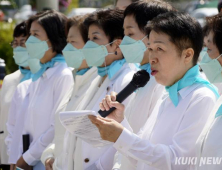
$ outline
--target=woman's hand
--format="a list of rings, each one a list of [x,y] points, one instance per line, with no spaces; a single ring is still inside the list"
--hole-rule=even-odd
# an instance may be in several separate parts
[[[16,165],[16,167],[18,167],[22,169],[28,170],[32,170],[32,166],[29,166],[25,161],[22,156],[21,156],[17,162]]]
[[[45,164],[46,170],[53,170],[53,168],[54,158],[48,158],[45,162]]]
[[[88,116],[92,123],[96,125],[99,130],[101,138],[104,140],[106,140],[112,142],[116,142],[117,138],[118,139],[122,132],[124,128],[122,125],[114,120],[107,118],[105,118],[98,116],[97,117],[95,116],[90,115]]]
[[[106,95],[106,96],[102,101],[100,104],[100,108],[102,111],[106,110],[107,112],[110,108],[114,107],[116,108],[112,113],[107,116],[107,118],[112,119],[120,123],[122,122],[124,118],[124,114],[125,106],[122,104],[116,101],[116,97],[117,93],[115,92],[111,92],[111,95]]]

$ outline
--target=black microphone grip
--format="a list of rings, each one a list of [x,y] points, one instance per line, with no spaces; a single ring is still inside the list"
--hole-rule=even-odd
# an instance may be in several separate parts
[[[29,134],[25,134],[22,136],[23,140],[23,153],[25,153],[29,148],[30,143]]]
[[[130,95],[139,87],[134,86],[136,85],[131,82],[118,94],[117,93],[116,100],[117,101],[120,103],[121,103]],[[116,108],[113,107],[111,108],[107,111],[105,110],[106,111],[99,110],[98,112],[102,117],[106,117],[107,116],[115,110]]]

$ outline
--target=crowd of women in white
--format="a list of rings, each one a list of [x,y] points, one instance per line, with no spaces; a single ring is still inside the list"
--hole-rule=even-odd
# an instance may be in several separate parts
[[[82,16],[76,16],[68,19],[62,14],[53,10],[38,13],[16,27],[14,31],[14,40],[12,44],[15,62],[19,66],[19,70],[5,77],[0,95],[0,164],[9,164],[11,170],[17,167],[27,170],[31,169],[38,170],[83,170],[132,170],[190,170],[194,169],[209,170],[217,170],[222,169],[222,163],[199,164],[202,157],[222,157],[222,134],[220,130],[222,123],[222,98],[220,98],[222,87],[222,13],[206,19],[206,26],[202,29],[199,23],[187,14],[180,13],[168,3],[161,0],[135,1],[128,5],[119,0],[116,9],[101,10]],[[103,140],[110,141],[111,144],[100,147],[95,147],[66,130],[62,125],[59,119],[59,113],[64,111],[87,110],[108,110],[113,107],[117,108],[105,118],[98,116],[89,116],[90,120],[98,129]],[[150,75],[150,80],[145,86],[137,90],[121,104],[116,101],[116,96],[132,79],[134,73],[141,69],[147,71]],[[22,134],[29,134],[30,140],[29,149],[23,153]],[[197,158],[196,164],[178,164],[178,158]]]

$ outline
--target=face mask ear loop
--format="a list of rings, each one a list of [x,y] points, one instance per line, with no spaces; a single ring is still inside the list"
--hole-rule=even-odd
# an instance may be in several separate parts
[[[115,42],[116,41],[118,40],[114,40],[114,41],[110,43],[105,45],[105,47]],[[108,53],[109,56],[109,54],[113,54],[117,55],[117,53],[115,52],[113,53]]]
[[[52,48],[53,47],[48,47],[48,50],[47,51]],[[44,41],[46,42],[50,40],[48,39],[46,40]],[[48,45],[48,44],[47,43],[47,45]]]
[[[52,49],[52,47],[48,47],[48,50],[47,51],[51,49]]]
[[[149,36],[147,34],[141,41],[145,44],[146,48],[145,52],[147,50],[148,48],[144,42],[142,41],[147,37]]]
[[[107,46],[114,43],[114,42],[118,40],[114,40],[114,41],[110,43],[105,45],[106,46]]]
[[[215,59],[218,60],[222,55],[222,54],[221,54]]]
[[[149,36],[147,35],[143,38],[142,38],[141,42],[142,41],[147,37]]]

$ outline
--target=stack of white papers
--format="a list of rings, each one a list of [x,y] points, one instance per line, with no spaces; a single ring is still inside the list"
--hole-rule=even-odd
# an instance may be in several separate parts
[[[96,147],[100,147],[111,144],[112,143],[101,139],[100,134],[97,128],[94,124],[92,124],[88,117],[88,115],[98,116],[99,115],[97,112],[90,110],[83,110],[81,111],[71,111],[61,112],[59,116],[60,116],[60,120],[63,126],[71,133],[76,136],[80,138],[84,141]]]

